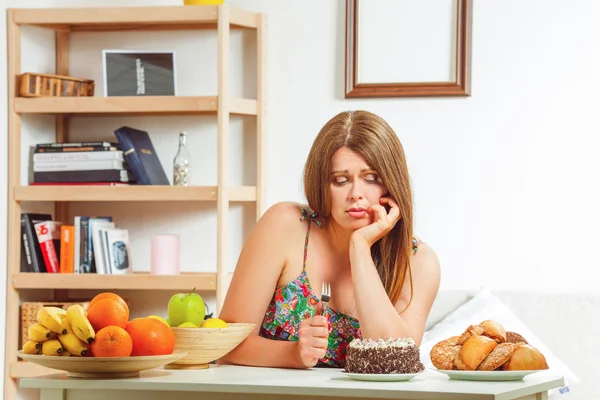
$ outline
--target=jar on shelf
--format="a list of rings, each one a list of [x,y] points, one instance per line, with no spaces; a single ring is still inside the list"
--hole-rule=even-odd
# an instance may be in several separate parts
[[[173,162],[173,186],[189,186],[191,177],[190,174],[190,161],[191,159],[189,151],[187,147],[187,132],[180,132],[179,137],[179,147],[176,155]]]

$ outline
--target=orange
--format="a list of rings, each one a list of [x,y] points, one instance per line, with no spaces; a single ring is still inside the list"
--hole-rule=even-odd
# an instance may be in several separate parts
[[[127,325],[126,330],[131,337],[133,344],[132,356],[163,355],[172,354],[175,346],[175,337],[170,327],[158,320],[153,318],[137,318],[130,321]]]
[[[88,319],[96,332],[107,326],[118,326],[124,329],[126,328],[129,317],[129,312],[119,301],[112,299],[101,299],[88,309],[87,314]]]
[[[124,299],[118,295],[114,293],[110,292],[104,292],[95,296],[91,301],[88,306],[88,309],[92,307],[92,306],[100,300],[105,299],[112,299],[117,301],[123,305],[129,313],[129,311],[128,306]]]
[[[128,357],[131,355],[133,346],[132,339],[126,330],[117,326],[107,326],[98,331],[95,336],[95,340],[92,342],[91,346],[94,357]]]

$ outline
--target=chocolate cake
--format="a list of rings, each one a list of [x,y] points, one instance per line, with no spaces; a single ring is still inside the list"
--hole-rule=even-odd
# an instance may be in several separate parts
[[[424,367],[420,360],[420,352],[412,338],[388,339],[354,339],[349,345],[346,358],[345,372],[353,373],[376,374],[393,374],[416,373],[423,371]]]

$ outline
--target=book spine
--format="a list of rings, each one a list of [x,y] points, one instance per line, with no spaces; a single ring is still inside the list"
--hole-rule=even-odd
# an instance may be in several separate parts
[[[34,154],[57,153],[87,152],[109,152],[118,151],[118,147],[113,147],[91,146],[85,147],[44,147],[40,148],[38,147],[34,149]]]
[[[61,228],[61,239],[60,262],[60,273],[74,273],[74,226],[63,225]]]
[[[33,170],[35,172],[58,171],[83,171],[106,170],[120,170],[124,169],[123,162],[114,160],[98,160],[96,161],[78,161],[56,162],[34,163]]]
[[[56,273],[60,271],[60,268],[56,250],[54,240],[52,233],[51,228],[47,222],[43,222],[35,225],[36,229],[36,232],[45,264],[47,272],[52,273]]]
[[[127,182],[131,181],[128,170],[101,170],[83,171],[79,171],[55,171],[33,172],[34,182],[57,182],[55,181],[66,182]]]
[[[91,273],[91,268],[88,250],[89,246],[88,238],[89,224],[89,217],[81,217],[80,224],[80,261],[79,265],[80,273]]]
[[[70,142],[60,143],[56,142],[50,143],[41,143],[36,145],[36,147],[41,148],[54,148],[77,147],[82,147],[93,146],[106,147],[117,146],[117,143],[105,141],[93,141],[91,142]]]
[[[52,219],[50,215],[41,215],[24,213],[21,215],[22,221],[22,226],[24,221],[23,239],[27,241],[27,245],[31,256],[32,266],[32,272],[39,273],[43,273],[47,272],[45,264],[35,229],[34,223]]]
[[[80,266],[80,259],[81,237],[81,216],[74,216],[74,224],[73,247],[73,273],[81,273]]]
[[[33,265],[33,256],[30,249],[30,244],[25,230],[26,222],[25,218],[22,215],[21,220],[21,261],[20,272],[35,272]]]
[[[123,155],[123,151],[108,151],[104,152],[72,152],[50,153],[38,153],[33,155],[33,163],[47,163],[64,162],[87,161],[112,160],[119,161],[124,161]]]

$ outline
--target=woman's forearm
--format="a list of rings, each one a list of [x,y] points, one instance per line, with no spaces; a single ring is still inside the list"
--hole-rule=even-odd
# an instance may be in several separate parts
[[[411,337],[410,330],[390,301],[371,257],[369,245],[360,239],[350,241],[350,261],[355,300],[362,337],[367,338],[390,338]]]
[[[238,347],[219,360],[223,363],[263,367],[293,368],[304,368],[298,357],[297,352],[298,342],[266,339],[255,334],[250,334]]]

